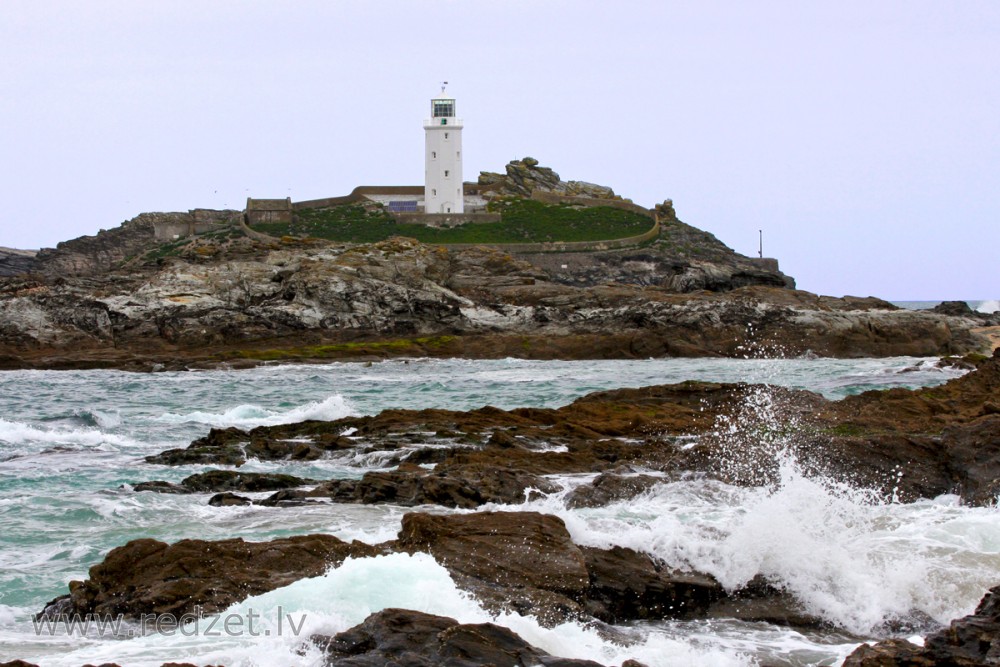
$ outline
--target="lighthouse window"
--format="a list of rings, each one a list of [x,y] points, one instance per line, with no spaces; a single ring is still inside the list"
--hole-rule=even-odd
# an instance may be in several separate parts
[[[447,125],[447,118],[442,118],[440,124],[443,125]]]
[[[436,159],[436,151],[432,151],[432,159]]]
[[[455,113],[455,101],[452,99],[439,99],[432,101],[432,114],[434,118],[454,117]]]
[[[444,135],[444,138],[447,139],[448,139],[449,135],[450,134],[446,132]]]
[[[436,196],[436,189],[432,189],[432,196]]]
[[[444,175],[446,178],[449,177],[449,170],[445,170],[444,173]]]

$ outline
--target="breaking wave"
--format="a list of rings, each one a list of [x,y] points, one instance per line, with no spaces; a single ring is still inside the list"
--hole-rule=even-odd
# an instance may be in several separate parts
[[[249,428],[293,423],[308,420],[334,420],[357,414],[352,405],[341,394],[334,394],[321,401],[310,402],[284,411],[267,409],[256,405],[243,404],[220,413],[197,411],[185,414],[167,413],[160,416],[157,421],[169,423],[201,423],[216,427],[230,427]]]

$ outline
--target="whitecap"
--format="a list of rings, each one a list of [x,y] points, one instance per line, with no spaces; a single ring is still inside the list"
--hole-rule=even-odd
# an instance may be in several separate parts
[[[309,420],[323,420],[330,421],[357,414],[352,405],[341,394],[334,394],[321,401],[310,402],[284,411],[268,409],[257,405],[244,404],[229,409],[221,413],[198,411],[183,414],[166,413],[158,417],[156,421],[175,424],[188,423],[201,423],[216,427],[228,427],[251,428],[259,426],[269,426],[294,423]]]
[[[97,428],[90,427],[65,429],[56,428],[50,429],[40,428],[16,421],[9,421],[0,417],[0,441],[16,445],[32,442],[43,443],[49,445],[78,445],[86,447],[96,447],[108,445],[116,447],[133,447],[141,445],[132,439],[115,434],[105,432]]]

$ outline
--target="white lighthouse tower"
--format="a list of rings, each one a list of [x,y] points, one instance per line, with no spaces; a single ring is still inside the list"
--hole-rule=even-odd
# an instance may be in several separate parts
[[[441,95],[431,100],[431,117],[424,121],[425,137],[425,186],[424,209],[425,213],[464,213],[464,198],[462,174],[462,120],[455,116],[455,99],[445,97],[445,89],[443,85]]]

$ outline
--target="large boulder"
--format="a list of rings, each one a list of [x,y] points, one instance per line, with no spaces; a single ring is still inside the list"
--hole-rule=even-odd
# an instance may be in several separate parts
[[[69,598],[56,598],[41,614],[77,613],[114,616],[121,614],[130,619],[153,613],[170,613],[178,616],[189,613],[216,613],[250,596],[257,595],[282,587],[303,578],[318,576],[348,557],[362,557],[378,554],[377,549],[359,542],[348,543],[328,535],[308,535],[276,539],[269,542],[246,542],[240,538],[215,541],[185,539],[171,545],[152,539],[134,540],[109,552],[103,562],[91,567],[87,581],[71,581]]]
[[[481,512],[469,515],[442,516],[418,513],[404,514],[397,546],[408,551],[426,551],[451,571],[502,587],[544,589],[581,600],[590,581],[582,552],[573,542],[562,520],[557,517],[533,512]]]
[[[601,667],[594,661],[558,658],[530,645],[510,630],[490,623],[476,624],[461,624],[454,619],[410,610],[389,608],[371,615],[361,624],[331,637],[315,636],[311,639],[325,651],[325,664],[329,667],[384,667],[388,665],[405,665],[409,667],[479,667],[483,665],[498,667],[526,667],[537,665],[548,667]]]

